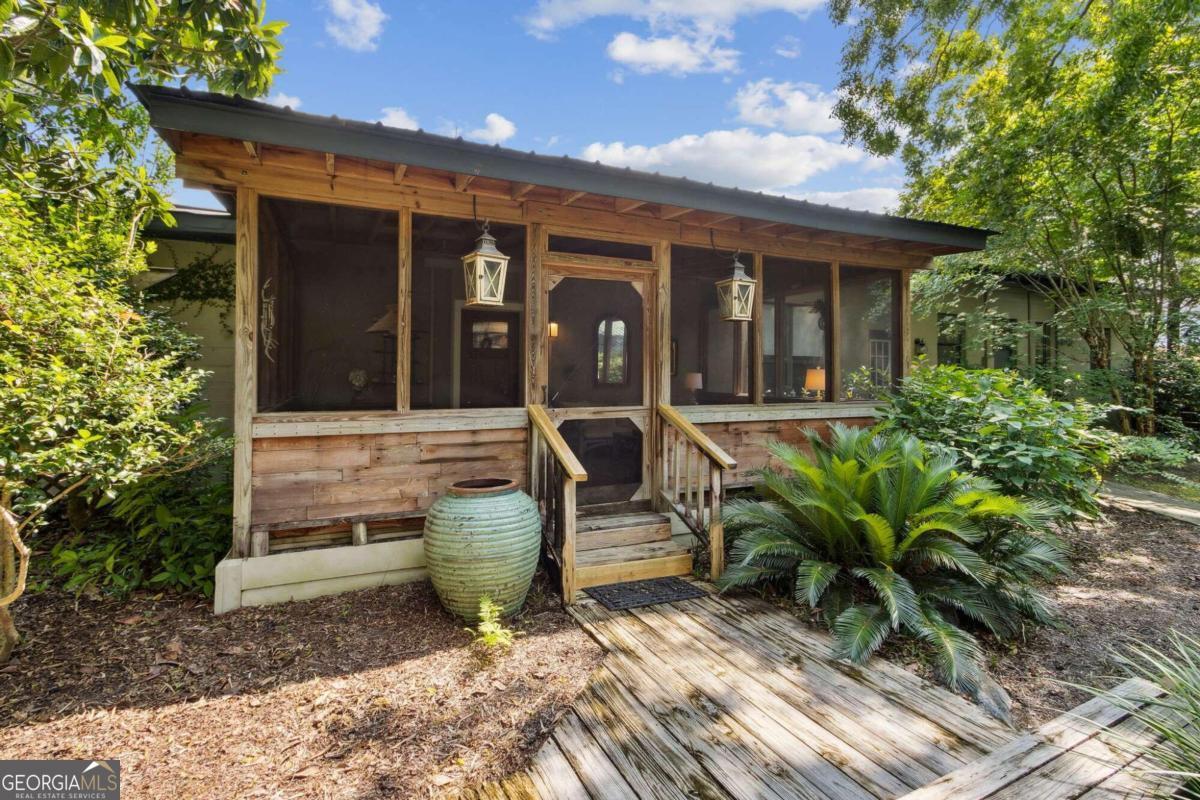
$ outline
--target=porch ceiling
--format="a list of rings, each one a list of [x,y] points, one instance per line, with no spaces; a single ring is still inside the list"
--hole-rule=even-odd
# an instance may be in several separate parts
[[[520,202],[536,202],[622,214],[647,220],[667,221],[720,231],[923,257],[984,249],[991,231],[840,208],[573,159],[540,155],[425,133],[296,112],[237,97],[141,84],[132,89],[149,111],[152,124],[177,153],[183,152],[185,137],[211,145],[213,140],[234,140],[233,155],[261,165],[267,150],[310,152],[325,173],[386,172],[394,183]]]

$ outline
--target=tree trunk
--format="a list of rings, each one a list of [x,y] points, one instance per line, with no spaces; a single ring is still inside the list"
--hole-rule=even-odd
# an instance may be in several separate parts
[[[20,637],[8,608],[0,605],[0,665],[7,663],[15,646],[19,643]]]
[[[21,596],[24,590],[30,551],[24,544],[20,538],[16,519],[8,508],[0,506],[0,664],[6,663],[20,639],[8,607],[14,601]]]

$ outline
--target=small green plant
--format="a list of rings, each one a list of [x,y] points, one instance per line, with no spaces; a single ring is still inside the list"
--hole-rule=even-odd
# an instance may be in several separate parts
[[[1045,623],[1053,617],[1047,601],[1033,585],[1066,569],[1062,545],[1045,530],[1047,508],[998,493],[992,482],[958,471],[952,454],[930,455],[919,439],[905,433],[854,429],[834,424],[828,442],[809,430],[811,456],[787,444],[773,443],[771,451],[788,472],[761,471],[759,491],[765,500],[729,500],[724,517],[732,541],[730,566],[720,581],[722,588],[779,583],[789,589],[797,603],[823,615],[832,632],[840,655],[862,664],[894,633],[910,634],[931,646],[941,678],[955,689],[973,690],[982,676],[981,649],[965,625],[981,626],[1001,638],[1018,634],[1026,622]]]
[[[1144,705],[1095,689],[1088,690],[1128,711],[1153,734],[1157,742],[1145,753],[1152,768],[1143,771],[1158,787],[1156,797],[1200,800],[1200,736],[1197,732],[1200,721],[1200,640],[1172,630],[1166,647],[1161,649],[1142,643],[1131,645],[1118,658],[1126,676],[1141,678],[1156,684],[1164,690],[1164,694]]]
[[[1162,437],[1140,436],[1117,436],[1113,450],[1113,464],[1116,469],[1129,474],[1158,474],[1165,470],[1180,469],[1197,460],[1197,456],[1179,441]]]
[[[1087,403],[1055,400],[1029,380],[1010,370],[967,370],[954,366],[931,366],[919,364],[882,406],[879,413],[886,427],[907,432],[954,454],[962,468],[993,481],[1006,493],[1049,503],[1060,517],[1098,514],[1097,492],[1102,469],[1109,463],[1112,433],[1092,427],[1099,410]]]
[[[486,653],[509,649],[520,632],[514,630],[505,626],[502,619],[502,608],[493,601],[491,597],[485,596],[480,599],[479,620],[476,627],[464,629],[472,635],[472,643],[478,647]]]

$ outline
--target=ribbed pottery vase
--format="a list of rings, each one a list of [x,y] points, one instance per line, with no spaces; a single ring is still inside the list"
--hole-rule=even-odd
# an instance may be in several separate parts
[[[540,516],[536,503],[507,479],[477,479],[456,483],[432,505],[426,517],[424,529],[424,550],[427,569],[440,600],[449,611],[472,622],[478,620],[480,599],[487,596],[503,609],[505,616],[518,611],[524,603],[537,565],[541,543]]]

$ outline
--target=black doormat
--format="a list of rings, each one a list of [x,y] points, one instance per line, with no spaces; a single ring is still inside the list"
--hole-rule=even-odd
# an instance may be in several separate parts
[[[658,578],[611,584],[587,588],[582,590],[609,610],[622,610],[663,603],[675,602],[703,597],[707,595],[706,591],[678,577]]]

